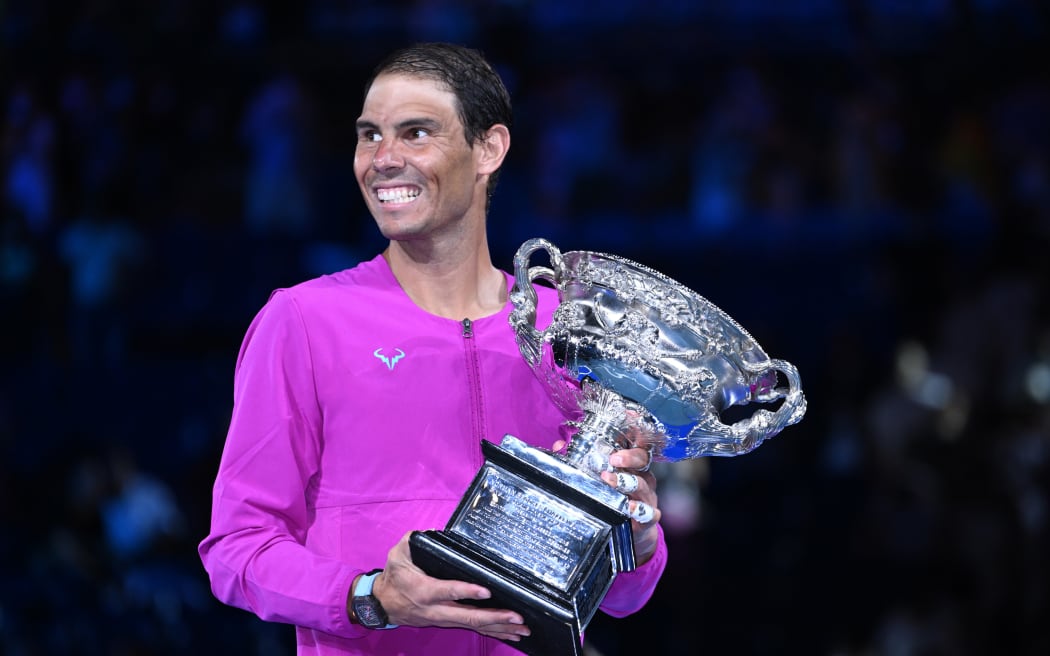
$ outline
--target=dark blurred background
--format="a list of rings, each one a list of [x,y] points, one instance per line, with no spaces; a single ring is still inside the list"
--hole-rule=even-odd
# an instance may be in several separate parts
[[[744,324],[770,354],[798,365],[811,407],[805,419],[746,457],[684,462],[661,471],[661,499],[672,554],[668,572],[647,609],[629,619],[595,619],[587,643],[599,654],[835,655],[1050,654],[1050,476],[1050,45],[1047,3],[1018,0],[585,1],[197,0],[38,2],[0,1],[2,159],[0,439],[0,652],[12,655],[290,654],[293,630],[223,606],[211,597],[195,549],[209,525],[210,491],[231,407],[233,366],[241,336],[271,290],[368,259],[383,246],[352,179],[353,126],[366,73],[389,49],[418,40],[450,40],[480,48],[498,65],[515,99],[513,145],[489,219],[495,257],[503,268],[524,238],[546,236],[563,248],[612,251],[666,272],[712,300]]]

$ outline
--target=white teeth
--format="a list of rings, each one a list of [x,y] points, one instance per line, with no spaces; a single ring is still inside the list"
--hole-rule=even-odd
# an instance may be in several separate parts
[[[384,203],[389,202],[405,202],[419,196],[420,192],[418,189],[398,188],[392,189],[381,189],[376,192],[379,200]]]

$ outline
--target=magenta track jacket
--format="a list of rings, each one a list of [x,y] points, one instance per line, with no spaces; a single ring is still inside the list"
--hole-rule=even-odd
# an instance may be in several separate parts
[[[498,655],[519,653],[510,646],[467,630],[405,627],[374,632],[350,623],[346,610],[347,592],[356,575],[385,565],[387,553],[408,530],[443,528],[483,461],[479,440],[499,441],[507,433],[544,448],[566,435],[563,416],[519,353],[508,318],[511,307],[470,324],[431,315],[418,308],[400,288],[385,260],[379,256],[354,268],[274,292],[247,330],[237,361],[232,418],[213,493],[211,531],[198,548],[216,598],[268,620],[295,624],[299,654],[413,654]],[[640,609],[650,597],[667,561],[663,536],[654,558],[636,571],[618,576],[601,609],[620,617]],[[553,291],[540,287],[539,328],[547,326],[557,301]]]

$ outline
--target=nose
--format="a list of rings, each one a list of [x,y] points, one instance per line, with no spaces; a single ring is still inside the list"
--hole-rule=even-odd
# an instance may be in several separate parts
[[[403,165],[403,159],[397,151],[395,144],[387,140],[383,140],[378,143],[372,159],[372,167],[377,171],[381,172],[387,170],[399,168]]]

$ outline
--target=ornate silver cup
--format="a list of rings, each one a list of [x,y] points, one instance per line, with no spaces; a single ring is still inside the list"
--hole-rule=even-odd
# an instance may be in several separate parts
[[[546,384],[553,401],[565,410],[575,431],[564,455],[533,447],[508,434],[499,445],[483,442],[485,462],[444,531],[415,532],[410,542],[415,563],[433,576],[472,581],[487,586],[494,594],[484,605],[517,610],[524,616],[533,634],[513,646],[531,655],[580,655],[582,634],[618,573],[635,569],[628,497],[605,484],[597,475],[609,468],[609,455],[620,448],[648,447],[654,460],[668,462],[710,455],[733,456],[747,453],[803,416],[806,406],[797,370],[786,361],[770,359],[750,335],[722,310],[676,281],[635,262],[612,255],[582,251],[562,253],[546,239],[525,241],[514,258],[515,278],[510,319],[522,356]],[[556,288],[560,303],[546,329],[537,328],[537,280]],[[732,406],[760,405],[748,416],[726,424],[722,415]],[[541,249],[549,255],[550,266],[530,266],[531,257]]]
[[[568,450],[568,462],[597,472],[605,468],[609,451],[633,445],[622,442],[633,415],[650,428],[652,453],[656,460],[673,461],[710,455],[733,456],[747,453],[803,417],[806,405],[796,367],[782,360],[770,359],[747,331],[715,305],[677,282],[638,263],[612,255],[581,251],[563,253],[543,238],[524,243],[514,258],[516,282],[510,298],[515,308],[511,319],[522,355],[547,384],[555,403],[585,412]],[[561,302],[550,325],[541,331],[536,326],[536,280],[545,280],[556,288]],[[748,417],[727,425],[720,416],[727,408],[755,403],[768,404],[784,399],[776,411],[760,408]],[[552,267],[529,267],[531,256],[542,249],[548,253]],[[786,378],[787,388],[777,388],[779,371]]]

